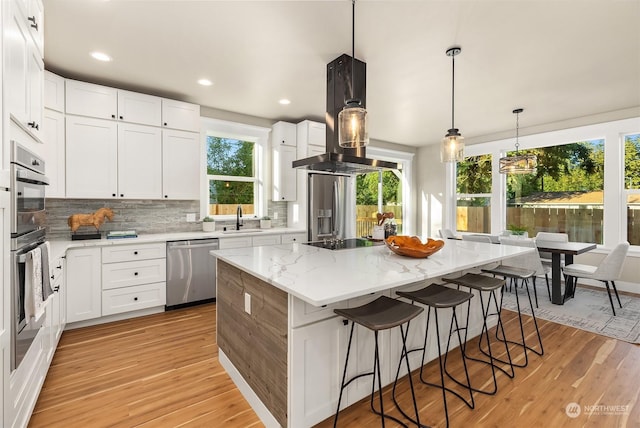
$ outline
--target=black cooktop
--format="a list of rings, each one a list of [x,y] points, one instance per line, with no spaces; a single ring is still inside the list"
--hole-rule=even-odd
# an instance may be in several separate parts
[[[355,248],[376,246],[380,245],[384,245],[384,241],[372,241],[367,239],[353,238],[351,239],[337,240],[333,240],[317,241],[305,243],[307,245],[333,250],[351,249]]]

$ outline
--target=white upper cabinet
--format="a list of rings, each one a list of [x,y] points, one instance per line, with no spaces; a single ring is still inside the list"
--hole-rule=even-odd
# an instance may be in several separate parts
[[[296,125],[291,123],[281,121],[274,124],[272,128],[272,137],[271,135],[272,146],[274,149],[278,146],[284,146],[297,147]]]
[[[63,113],[45,108],[42,132],[43,130],[43,157],[45,161],[46,170],[46,174],[50,181],[50,183],[45,190],[47,198],[63,198],[66,196],[65,191],[65,119]]]
[[[36,48],[39,54],[40,58],[44,58],[44,6],[42,0],[28,0],[28,14],[27,19],[31,36],[32,36]]]
[[[176,129],[196,132],[200,132],[200,106],[198,105],[188,103],[169,99],[162,99],[162,126],[166,128]]]
[[[162,118],[162,103],[159,97],[129,91],[117,90],[118,115],[118,119],[123,121],[154,126],[160,126]]]
[[[200,160],[201,156],[200,134],[196,133],[173,130],[162,130],[162,198],[170,199],[196,200],[200,198],[200,177],[204,168]]]
[[[30,110],[28,95],[28,63],[30,39],[29,31],[26,24],[26,18],[18,1],[3,3],[3,7],[6,3],[9,12],[4,18],[4,50],[5,74],[2,81],[12,83],[3,85],[6,92],[4,96],[6,100],[5,105],[12,116],[24,127],[29,120]]]
[[[70,198],[110,198],[117,197],[118,188],[117,167],[118,163],[117,148],[117,123],[112,121],[72,116],[66,116],[66,196]]]
[[[297,140],[298,144],[308,144],[306,145],[321,147],[324,152],[326,144],[326,125],[322,123],[306,120],[297,124]]]
[[[27,126],[31,133],[40,139],[42,136],[43,114],[44,84],[44,63],[39,53],[35,49],[30,49],[29,52],[27,68],[28,74],[28,80],[29,118],[27,122]]]
[[[160,128],[140,125],[120,123],[118,127],[118,154],[118,197],[132,199],[159,199],[162,191],[162,137]]]
[[[296,125],[285,122],[278,122],[273,125],[272,132],[272,180],[273,184],[272,201],[295,201],[297,198],[297,192],[296,171],[292,166],[292,162],[297,159],[296,136]]]
[[[55,74],[45,70],[44,77],[44,107],[55,111],[64,112],[65,102],[65,79]]]
[[[66,113],[103,119],[116,119],[118,103],[117,100],[117,89],[89,83],[72,80],[66,80],[65,90],[66,96]]]

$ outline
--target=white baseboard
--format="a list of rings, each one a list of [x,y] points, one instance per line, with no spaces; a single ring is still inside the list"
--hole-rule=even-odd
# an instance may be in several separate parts
[[[240,391],[249,404],[267,428],[280,428],[281,426],[267,408],[262,402],[232,363],[220,349],[218,355],[220,363]]]
[[[101,317],[87,320],[74,322],[66,324],[64,330],[69,330],[84,327],[102,324],[117,321],[160,313],[165,312],[165,306],[159,306],[157,307],[144,309]]]

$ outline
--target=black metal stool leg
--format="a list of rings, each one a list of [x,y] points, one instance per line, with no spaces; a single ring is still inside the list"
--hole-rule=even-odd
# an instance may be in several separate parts
[[[535,314],[528,287],[528,282],[525,278],[525,283],[529,302],[532,316],[536,332],[538,338],[538,342],[540,347],[540,351],[537,351],[533,348],[529,346],[525,345],[529,350],[540,356],[544,355],[544,351],[541,337]]]
[[[347,368],[352,340],[355,325],[352,321],[352,325],[349,338],[348,345],[343,373],[341,384],[341,388],[340,390],[338,403],[333,426],[336,428],[338,419],[343,392],[345,388],[349,382],[345,383]]]

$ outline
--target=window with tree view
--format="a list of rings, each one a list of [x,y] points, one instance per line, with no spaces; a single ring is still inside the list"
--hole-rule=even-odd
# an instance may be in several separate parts
[[[624,141],[624,162],[625,174],[624,179],[626,196],[627,232],[627,241],[632,245],[640,245],[640,134],[626,135]]]
[[[236,139],[211,136],[207,136],[207,174],[209,186],[209,215],[228,215],[235,214],[238,205],[240,205],[244,214],[255,214],[256,187],[257,179],[254,166],[255,162],[255,143]]]
[[[491,233],[491,213],[492,157],[488,154],[483,155],[466,157],[463,161],[458,163],[456,167],[456,229],[459,231],[479,233]]]
[[[390,170],[356,175],[356,236],[371,236],[373,232],[373,226],[377,224],[376,213],[391,212],[395,215],[392,220],[385,220],[388,222],[395,223],[397,235],[402,233],[402,182],[401,177],[403,173],[399,170]]]
[[[604,161],[604,140],[598,139],[521,151],[519,153],[536,154],[538,163],[536,174],[507,174],[507,215],[506,224],[526,228],[530,237],[541,231],[568,233],[570,241],[603,243]]]

